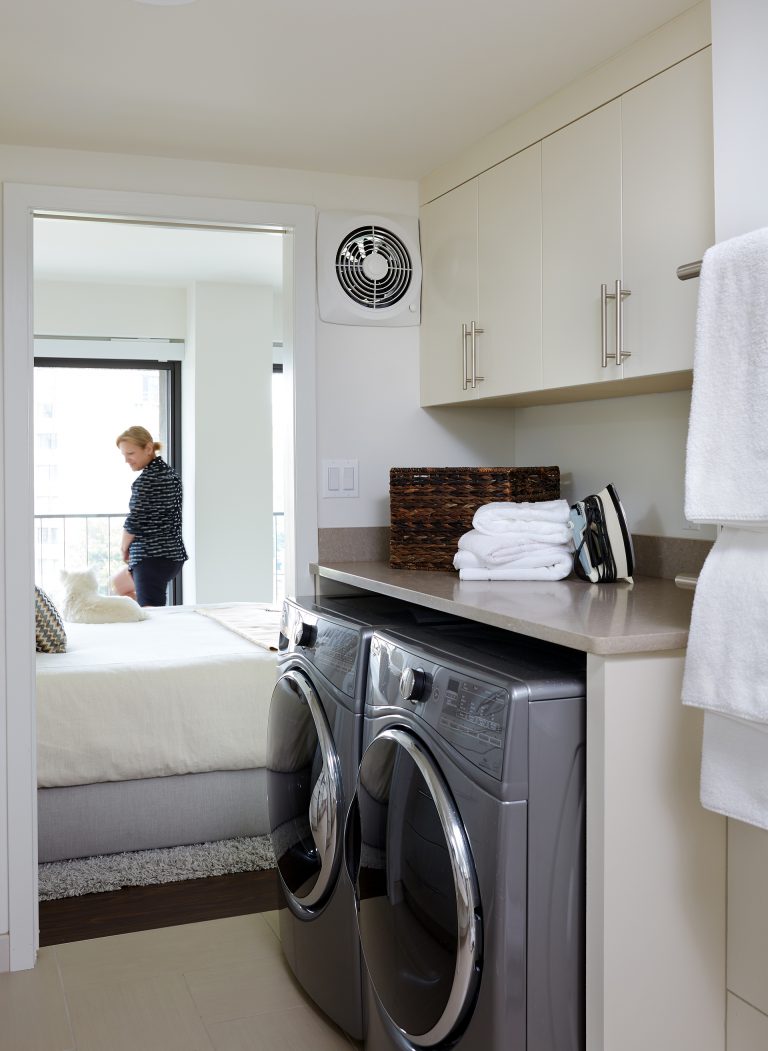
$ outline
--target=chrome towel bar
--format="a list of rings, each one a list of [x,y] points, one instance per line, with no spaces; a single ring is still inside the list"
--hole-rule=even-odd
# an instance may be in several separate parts
[[[700,274],[702,262],[703,261],[699,260],[678,266],[676,272],[678,279],[683,280],[687,280],[698,277]]]

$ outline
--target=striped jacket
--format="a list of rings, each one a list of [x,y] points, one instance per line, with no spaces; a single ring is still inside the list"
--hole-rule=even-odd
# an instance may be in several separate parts
[[[132,493],[129,503],[129,513],[122,528],[136,537],[130,545],[128,565],[130,569],[147,558],[165,558],[184,562],[188,557],[182,539],[182,484],[176,472],[159,456],[155,456],[147,465],[132,484]]]

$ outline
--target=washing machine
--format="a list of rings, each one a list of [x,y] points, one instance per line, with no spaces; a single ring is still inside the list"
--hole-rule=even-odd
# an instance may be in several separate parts
[[[412,1051],[424,1048],[453,1048],[457,1051],[584,1051],[585,715],[585,655],[483,626],[447,625],[438,630],[376,631],[372,636],[364,724],[364,750],[346,835],[346,865],[354,887],[364,965],[364,997],[367,1013],[366,1051]]]
[[[299,983],[330,1018],[357,1040],[363,1036],[362,977],[353,888],[342,865],[342,841],[347,813],[361,755],[364,698],[371,635],[376,624],[408,625],[450,619],[443,615],[378,595],[334,599],[291,598],[283,604],[276,682],[270,706],[267,749],[267,793],[271,834],[285,907],[278,911],[283,952]]]

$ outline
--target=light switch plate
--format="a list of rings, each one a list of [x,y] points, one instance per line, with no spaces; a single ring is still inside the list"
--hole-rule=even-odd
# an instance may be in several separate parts
[[[322,461],[321,493],[323,498],[357,498],[359,494],[359,477],[358,460],[348,459],[330,459]]]

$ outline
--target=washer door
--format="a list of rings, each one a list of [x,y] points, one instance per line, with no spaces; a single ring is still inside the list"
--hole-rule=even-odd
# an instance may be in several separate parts
[[[462,1025],[473,1006],[479,984],[482,948],[482,929],[477,881],[468,840],[447,785],[428,752],[413,734],[401,728],[388,728],[375,738],[366,751],[361,762],[357,791],[360,855],[356,881],[361,942],[371,981],[383,1009],[393,1023],[411,1043],[429,1048],[447,1039]]]
[[[276,683],[270,705],[267,750],[267,788],[271,835],[279,872],[291,907],[300,915],[307,916],[321,907],[334,884],[341,855],[341,810],[342,790],[340,764],[328,722],[317,693],[309,677],[299,669],[289,669]]]

